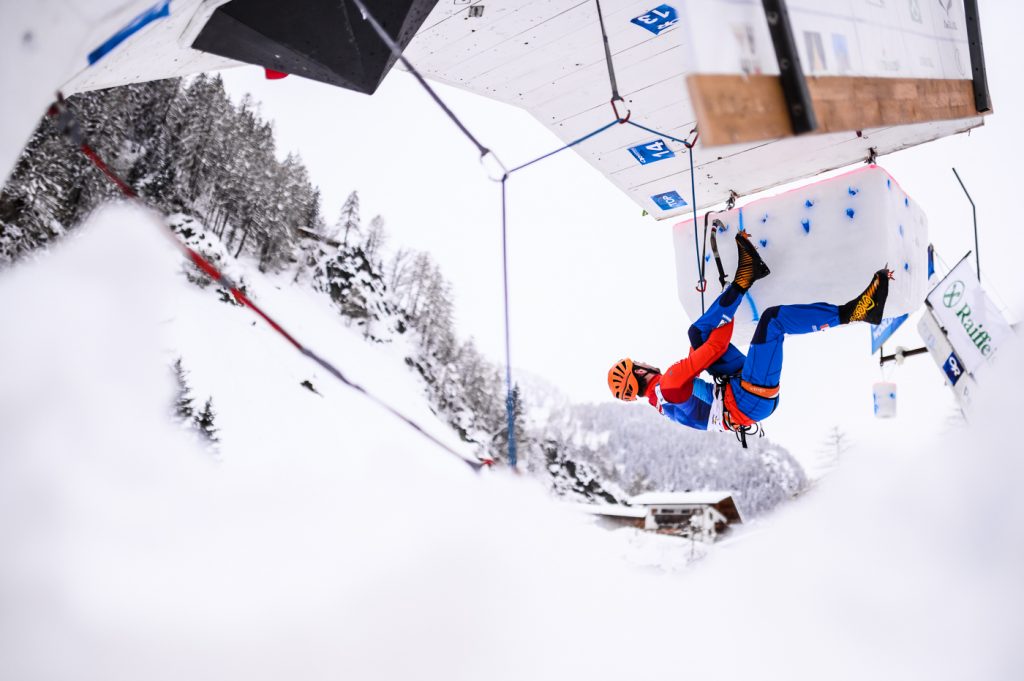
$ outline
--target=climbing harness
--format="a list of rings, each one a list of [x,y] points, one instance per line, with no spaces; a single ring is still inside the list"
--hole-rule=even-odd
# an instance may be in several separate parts
[[[746,425],[740,424],[735,421],[733,416],[725,405],[725,396],[727,388],[732,379],[741,377],[737,374],[730,376],[719,375],[714,377],[714,391],[716,402],[722,402],[722,425],[728,430],[734,433],[744,449],[748,449],[747,436],[757,435],[764,438],[764,427],[758,422]],[[742,388],[758,394],[749,388],[757,390],[769,390],[740,379]],[[774,396],[778,396],[779,386],[774,387]]]
[[[780,385],[770,386],[762,386],[756,385],[741,378],[740,383],[741,387],[748,392],[764,399],[775,399],[779,396],[780,389]]]

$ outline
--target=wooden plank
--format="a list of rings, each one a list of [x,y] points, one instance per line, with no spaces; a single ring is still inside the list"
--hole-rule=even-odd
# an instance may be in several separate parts
[[[806,78],[819,124],[818,133],[838,132],[944,120],[953,120],[976,116],[971,80],[823,76]],[[702,143],[711,146],[781,138],[793,135],[781,87],[776,76],[694,75],[687,77],[687,84],[700,126]]]

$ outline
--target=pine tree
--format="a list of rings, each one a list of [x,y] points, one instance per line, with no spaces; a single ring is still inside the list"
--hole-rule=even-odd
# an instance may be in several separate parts
[[[387,241],[387,237],[383,216],[377,215],[371,221],[365,237],[362,244],[362,248],[366,254],[368,259],[375,262],[379,259],[381,250]]]
[[[834,425],[829,431],[822,445],[819,450],[815,462],[815,467],[821,473],[826,472],[838,465],[841,457],[850,447],[850,438],[838,425]]]
[[[337,227],[335,233],[335,239],[340,240],[343,246],[347,246],[350,236],[357,237],[361,231],[359,212],[359,199],[358,192],[354,190],[350,193],[342,207]]]
[[[194,422],[197,429],[209,442],[214,443],[219,441],[217,434],[218,430],[214,424],[216,414],[215,413],[212,406],[212,397],[209,397],[205,403],[203,410],[194,416]]]
[[[183,423],[190,422],[194,415],[193,398],[191,395],[191,391],[187,383],[187,378],[186,373],[182,365],[182,360],[180,357],[175,360],[173,367],[177,387],[174,405],[174,412],[179,421]]]

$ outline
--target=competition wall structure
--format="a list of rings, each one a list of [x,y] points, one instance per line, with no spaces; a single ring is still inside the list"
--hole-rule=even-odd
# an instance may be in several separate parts
[[[722,203],[732,195],[745,195],[977,127],[982,117],[947,104],[961,98],[968,81],[958,77],[969,61],[963,0],[888,2],[877,0],[790,0],[796,52],[814,83],[829,78],[865,78],[888,81],[890,90],[866,88],[860,80],[827,89],[831,110],[844,113],[877,111],[880,116],[841,131],[782,138],[786,131],[771,132],[772,140],[715,145],[713,123],[730,121],[712,96],[727,95],[724,105],[738,106],[741,121],[761,121],[756,107],[775,101],[764,90],[778,87],[762,3],[755,0],[702,0],[698,2],[620,0],[603,4],[604,21],[624,112],[659,135],[621,124],[573,149],[657,220],[693,211],[692,180],[698,209]],[[17,95],[0,100],[0,113],[9,125],[0,145],[0,175],[5,175],[58,88],[65,94],[240,65],[239,59],[371,92],[391,62],[362,25],[351,1],[303,0],[290,3],[235,0],[38,0],[0,3],[0,60],[4,89]],[[367,0],[367,5],[402,42],[411,37],[404,54],[427,77],[526,109],[567,144],[616,119],[596,2],[576,0],[404,0],[394,3]],[[685,147],[669,138],[687,140],[699,117],[698,109],[718,106],[714,115],[701,120],[702,137],[694,151],[696,171],[692,179]],[[899,79],[955,85],[956,91],[911,89]],[[117,34],[124,37],[95,64],[87,57]],[[737,85],[721,88],[721,77],[759,87],[752,96]],[[148,13],[161,18],[141,25],[135,20]],[[710,89],[692,85],[710,77]],[[392,16],[399,5],[410,14]]]
[[[421,72],[435,80],[524,108],[567,144],[615,119],[611,107],[609,78],[595,3],[575,0],[512,0],[502,3],[438,4],[405,53]],[[684,140],[699,120],[688,82],[696,77],[727,77],[741,83],[762,78],[778,91],[777,69],[760,0],[711,0],[688,3],[624,0],[601,4],[619,90],[634,121]],[[979,126],[983,120],[973,108],[950,108],[943,119],[894,125],[887,116],[843,131],[783,138],[785,131],[772,132],[770,140],[710,146],[713,120],[700,120],[702,135],[694,152],[697,209],[721,204],[733,194],[743,196]],[[943,84],[969,62],[961,0],[953,0],[956,26],[952,36],[905,30],[902,15],[881,0],[808,0],[790,3],[797,33],[797,52],[811,75],[874,78],[880,74]],[[681,144],[628,126],[617,126],[574,150],[657,220],[688,213],[692,210],[690,163]],[[902,85],[889,92],[897,112],[928,99]],[[757,121],[757,108],[764,103],[763,88],[750,97],[737,90],[743,120]],[[935,3],[919,2],[923,23],[945,29]],[[647,147],[669,151],[654,158],[640,159],[631,150]],[[904,34],[919,40],[921,57],[904,49]],[[970,75],[950,81],[958,93],[970,92]],[[861,101],[839,109],[864,112],[872,110]],[[863,92],[856,88],[830,95],[844,98]],[[888,63],[899,62],[900,70],[885,72]],[[817,51],[819,40],[803,34],[818,33],[824,56]],[[845,44],[832,35],[846,36]]]

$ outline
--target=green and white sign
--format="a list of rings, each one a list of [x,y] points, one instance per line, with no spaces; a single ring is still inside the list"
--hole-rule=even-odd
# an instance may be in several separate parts
[[[971,372],[992,357],[1004,339],[1011,335],[1012,331],[1000,312],[981,288],[970,262],[964,257],[936,286],[928,295],[927,300],[935,318],[944,330],[949,341],[966,370]]]

